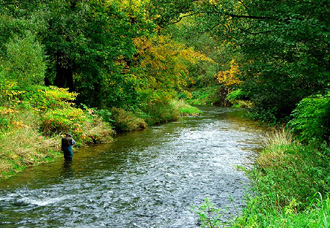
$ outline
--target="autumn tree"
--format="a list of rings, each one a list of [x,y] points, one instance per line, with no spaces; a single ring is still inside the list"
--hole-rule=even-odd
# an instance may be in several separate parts
[[[232,60],[230,63],[230,69],[223,71],[219,71],[217,75],[215,75],[216,78],[219,83],[227,88],[229,92],[236,87],[237,88],[241,83],[241,82],[238,76],[239,76],[239,67],[235,60]]]
[[[149,38],[146,37],[138,38],[134,40],[137,50],[137,54],[134,59],[135,63],[134,67],[131,68],[131,72],[139,78],[140,78],[140,85],[138,89],[140,96],[149,104],[160,102],[167,102],[175,96],[177,92],[186,90],[187,81],[189,78],[189,71],[188,69],[189,63],[193,63],[202,59],[206,59],[206,56],[170,39],[170,36],[153,36]]]

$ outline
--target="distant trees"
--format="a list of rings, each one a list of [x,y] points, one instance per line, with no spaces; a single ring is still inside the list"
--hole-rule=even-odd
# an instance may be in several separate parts
[[[183,92],[189,88],[214,85],[217,76],[223,86],[230,86],[232,90],[240,88],[245,97],[251,100],[259,117],[270,120],[287,117],[301,99],[317,92],[323,93],[329,86],[330,81],[329,30],[330,25],[329,0],[277,1],[224,0],[178,1],[154,0],[147,1],[65,0],[53,1],[10,1],[0,4],[0,37],[2,41],[0,45],[0,79],[12,80],[23,86],[29,84],[45,84],[68,88],[79,93],[77,101],[91,106],[106,107],[116,106],[128,109],[140,109],[148,103],[151,97],[161,100],[160,92],[166,94],[162,97],[174,97],[178,91]],[[234,59],[238,67],[230,63]],[[235,69],[235,78],[231,73]]]
[[[328,88],[330,79],[329,70],[330,65],[329,46],[330,10],[328,6],[330,2],[328,0],[304,1],[265,1],[261,0],[253,1],[247,0],[239,1],[231,0],[219,1],[215,0],[189,1],[177,1],[153,0],[151,6],[158,23],[162,26],[174,23],[186,17],[191,16],[196,17],[195,21],[199,24],[200,32],[209,32],[215,37],[235,43],[236,49],[243,55],[240,61],[241,71],[240,78],[242,82],[241,87],[254,103],[256,112],[260,117],[270,120],[287,117],[301,99],[318,91],[323,91]]]

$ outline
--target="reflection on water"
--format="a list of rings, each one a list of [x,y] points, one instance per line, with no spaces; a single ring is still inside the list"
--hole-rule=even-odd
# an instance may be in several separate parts
[[[74,176],[74,168],[73,170],[72,165],[73,161],[64,161],[63,164],[63,169],[62,176],[65,178],[70,178]]]
[[[207,196],[219,207],[224,209],[229,208],[224,215],[224,220],[230,218],[238,213],[244,205],[243,199],[245,187],[249,185],[249,181],[244,174],[236,169],[237,165],[249,166],[253,161],[256,152],[260,147],[260,136],[262,129],[258,128],[254,123],[243,118],[244,111],[236,109],[208,107],[203,107],[205,113],[198,117],[186,117],[177,122],[170,123],[140,131],[120,135],[117,141],[108,145],[103,145],[82,149],[75,154],[73,162],[64,162],[62,158],[52,163],[29,169],[18,176],[0,184],[0,227],[187,227],[198,227],[197,215],[190,210],[193,205],[200,205]]]

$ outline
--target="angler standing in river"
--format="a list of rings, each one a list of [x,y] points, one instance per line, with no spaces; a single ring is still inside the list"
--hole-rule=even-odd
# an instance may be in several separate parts
[[[63,138],[62,139],[62,143],[61,147],[64,154],[64,157],[66,161],[72,161],[73,155],[73,153],[72,146],[75,145],[75,142],[73,138],[72,139],[72,135],[67,133],[65,137]]]

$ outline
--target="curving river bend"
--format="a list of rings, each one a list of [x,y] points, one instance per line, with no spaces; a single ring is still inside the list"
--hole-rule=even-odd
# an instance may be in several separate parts
[[[249,181],[243,172],[237,170],[236,166],[251,167],[257,151],[261,148],[261,135],[263,131],[253,122],[241,118],[245,111],[238,109],[211,107],[200,107],[204,112],[203,116],[182,118],[180,121],[149,128],[143,131],[121,134],[116,142],[108,145],[101,145],[80,150],[74,156],[73,164],[65,164],[61,158],[52,163],[28,169],[20,175],[0,184],[0,227],[160,227],[172,228],[193,227],[198,227],[198,216],[191,211],[192,206],[200,206],[207,196],[219,208],[226,209],[224,220],[231,218],[239,213],[244,205],[243,200]]]

